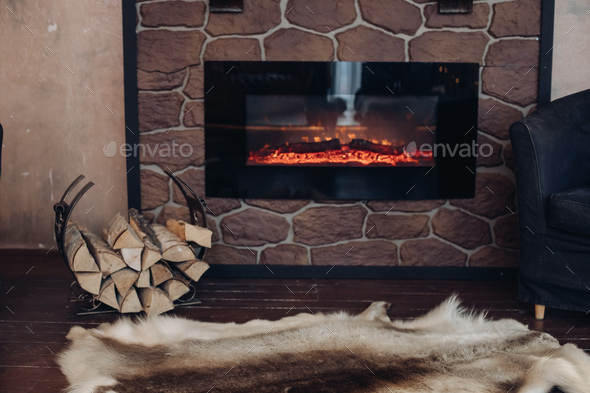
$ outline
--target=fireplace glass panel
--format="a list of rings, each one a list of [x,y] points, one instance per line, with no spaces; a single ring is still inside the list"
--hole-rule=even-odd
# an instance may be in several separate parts
[[[351,165],[394,166],[399,165],[432,166],[436,163],[430,151],[422,153],[417,147],[427,144],[431,146],[436,142],[436,111],[438,104],[438,96],[387,96],[340,94],[323,95],[246,95],[246,143],[248,151],[246,165],[301,165],[322,166]]]
[[[477,142],[477,117],[479,82],[479,64],[473,63],[311,62],[248,61],[205,61],[205,174],[206,196],[215,197],[289,199],[429,199],[474,197],[476,157],[471,155],[446,154],[445,146],[451,153]]]

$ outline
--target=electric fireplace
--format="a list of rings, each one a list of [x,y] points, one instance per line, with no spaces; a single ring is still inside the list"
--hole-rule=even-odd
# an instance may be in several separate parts
[[[325,199],[424,199],[473,197],[475,184],[478,87],[479,64],[463,63],[374,63],[346,62],[249,62],[205,61],[205,117],[206,195],[213,197]]]

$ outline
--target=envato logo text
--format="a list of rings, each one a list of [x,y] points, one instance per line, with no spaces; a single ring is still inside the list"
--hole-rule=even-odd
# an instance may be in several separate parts
[[[492,145],[485,143],[480,145],[474,141],[470,144],[466,143],[458,144],[448,144],[437,143],[433,145],[428,143],[424,143],[418,147],[416,142],[411,142],[404,147],[404,153],[412,158],[418,153],[424,156],[443,157],[456,157],[478,157],[480,156],[485,158],[490,157],[493,153],[493,149]]]
[[[174,139],[171,143],[151,144],[144,144],[140,143],[136,144],[123,144],[119,146],[113,141],[103,147],[103,154],[109,158],[113,157],[118,153],[124,157],[145,157],[176,158],[180,157],[185,158],[192,156],[193,152],[193,146],[187,143],[179,144]]]

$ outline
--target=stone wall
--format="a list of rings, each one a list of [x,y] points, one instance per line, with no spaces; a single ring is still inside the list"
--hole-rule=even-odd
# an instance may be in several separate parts
[[[246,0],[242,14],[210,14],[204,1],[137,1],[138,67],[140,142],[154,151],[167,144],[191,144],[194,153],[186,158],[169,154],[141,155],[142,208],[150,218],[162,223],[171,217],[189,218],[181,196],[162,171],[169,168],[204,197],[203,60],[273,60],[475,62],[481,63],[478,142],[493,145],[493,155],[478,160],[475,198],[466,200],[406,201],[355,201],[351,202],[295,200],[249,200],[205,198],[210,210],[208,224],[214,231],[214,245],[205,258],[209,263],[240,264],[436,266],[517,266],[518,235],[516,214],[513,155],[508,134],[509,125],[534,109],[537,97],[537,72],[540,26],[540,0],[476,1],[471,15],[438,15],[436,2],[424,0]]]

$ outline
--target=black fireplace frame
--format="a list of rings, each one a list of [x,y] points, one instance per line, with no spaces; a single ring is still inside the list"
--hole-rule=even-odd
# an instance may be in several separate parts
[[[246,166],[246,96],[252,94],[325,94],[324,86],[328,85],[330,62],[285,62],[205,61],[205,141],[206,169],[205,174],[206,196],[213,197],[276,199],[357,200],[379,199],[388,200],[409,199],[413,200],[459,198],[473,198],[475,190],[476,157],[472,155],[467,157],[445,155],[436,157],[436,165],[432,167],[413,167],[409,166],[389,167],[329,166]],[[479,82],[479,65],[475,63],[400,63],[364,62],[363,67],[363,87],[373,95],[438,95],[437,144],[456,146],[476,143]],[[313,83],[283,83],[284,79],[303,78],[313,78]]]

